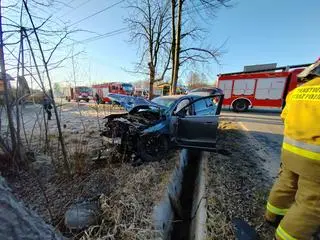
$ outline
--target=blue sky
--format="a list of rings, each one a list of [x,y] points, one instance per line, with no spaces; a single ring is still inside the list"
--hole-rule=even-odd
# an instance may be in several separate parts
[[[320,19],[319,8],[320,10],[320,1],[316,0],[303,1],[295,0],[270,0],[266,1],[258,0],[239,0],[233,9],[220,11],[215,23],[211,31],[212,35],[219,41],[225,38],[229,39],[226,46],[227,52],[222,59],[223,65],[220,71],[234,71],[241,70],[243,65],[276,62],[280,65],[301,64],[313,61],[320,56],[320,32],[316,30]]]
[[[244,65],[270,63],[277,62],[278,66],[296,64],[310,63],[320,56],[320,33],[318,29],[320,20],[320,0],[314,0],[303,1],[298,0],[237,0],[232,8],[220,9],[212,24],[204,24],[200,25],[208,30],[208,37],[204,43],[210,45],[219,46],[226,41],[223,49],[225,53],[221,56],[220,65],[212,63],[207,74],[209,80],[213,82],[218,73],[237,71],[241,71]],[[128,42],[129,34],[126,32],[119,35],[101,39],[77,46],[77,50],[85,50],[86,53],[76,60],[80,71],[79,75],[86,76],[90,73],[92,82],[117,81],[131,81],[143,78],[142,76],[133,75],[123,69],[133,69],[133,64],[137,58],[137,46]],[[124,19],[127,15],[127,9],[121,4],[78,24],[73,27],[94,31],[102,34],[126,27]],[[73,23],[118,1],[116,0],[86,0],[70,0],[70,5],[77,9],[65,8],[55,13],[54,16],[69,22]],[[64,81],[68,70],[59,70],[55,73],[57,81]],[[86,33],[74,35],[79,41],[95,35]],[[189,68],[183,71],[188,72]]]

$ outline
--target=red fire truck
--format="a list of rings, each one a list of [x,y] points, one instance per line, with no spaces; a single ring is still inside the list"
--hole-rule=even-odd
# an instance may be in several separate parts
[[[224,96],[223,107],[231,107],[234,111],[239,112],[247,111],[249,107],[251,108],[255,107],[270,108],[283,108],[285,104],[285,99],[288,93],[298,85],[298,80],[297,75],[306,67],[311,64],[304,64],[300,65],[297,65],[261,70],[245,72],[239,72],[223,74],[218,75],[217,87],[223,90]]]
[[[108,83],[98,84],[92,85],[93,92],[93,96],[96,101],[97,99],[97,95],[98,95],[101,102],[104,103],[109,103],[110,101],[110,99],[106,96],[110,93],[113,93],[129,95],[133,95],[134,91],[134,88],[132,84],[128,83],[115,82],[112,82]]]
[[[73,87],[67,86],[63,88],[62,87],[62,91],[64,96],[67,101],[75,100],[75,101],[79,102],[82,100],[88,102],[92,96],[92,92],[91,88],[84,86],[79,86]]]

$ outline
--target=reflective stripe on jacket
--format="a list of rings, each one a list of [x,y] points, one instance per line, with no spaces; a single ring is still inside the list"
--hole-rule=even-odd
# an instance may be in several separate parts
[[[285,136],[283,142],[283,149],[287,150],[296,154],[313,160],[317,160],[320,161],[320,145],[314,145],[299,141],[295,140]]]
[[[320,77],[317,77],[290,92],[286,101],[286,106],[281,115],[284,121],[285,126],[284,133],[285,139],[284,137],[283,148],[286,150],[306,158],[314,160],[319,160],[320,165]]]

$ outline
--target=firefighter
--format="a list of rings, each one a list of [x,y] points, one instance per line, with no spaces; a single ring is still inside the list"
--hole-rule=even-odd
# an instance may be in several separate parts
[[[43,104],[42,102],[44,110],[47,114],[48,116],[48,120],[51,120],[52,116],[51,109],[52,109],[51,100],[48,95],[44,94],[43,97]]]
[[[267,206],[265,217],[267,221],[277,226],[275,237],[278,240],[311,239],[314,234],[319,230],[320,224],[320,60],[313,64],[298,75],[298,77],[306,82],[289,93],[286,106],[281,115],[284,122],[284,136],[281,159],[281,166],[279,176],[270,193]]]
[[[95,94],[96,102],[98,105],[101,103],[100,95],[99,97],[98,93]]]

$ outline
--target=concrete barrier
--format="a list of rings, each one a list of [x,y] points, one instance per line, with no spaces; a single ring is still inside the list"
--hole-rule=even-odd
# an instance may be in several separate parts
[[[190,239],[200,240],[205,239],[206,235],[206,196],[205,198],[206,190],[206,174],[208,153],[202,152],[198,152],[201,154],[190,154],[192,150],[183,149],[180,153],[179,163],[175,168],[172,174],[170,182],[165,192],[162,200],[154,209],[153,215],[154,227],[157,233],[154,239],[171,239],[170,235],[174,227],[173,223],[177,209],[181,204],[179,203],[181,195],[182,188],[185,170],[191,160],[196,160],[199,165],[194,180],[195,187],[194,189],[191,213],[189,217],[191,222],[188,230]],[[173,206],[172,200],[177,203],[178,206]],[[192,158],[198,158],[196,159],[190,159]]]
[[[193,201],[192,208],[190,234],[190,238],[193,240],[202,240],[206,239],[206,231],[207,209],[207,200],[206,196],[207,180],[207,164],[209,153],[207,152],[202,152],[201,156],[199,160],[199,167],[196,180],[195,181],[195,188]]]

